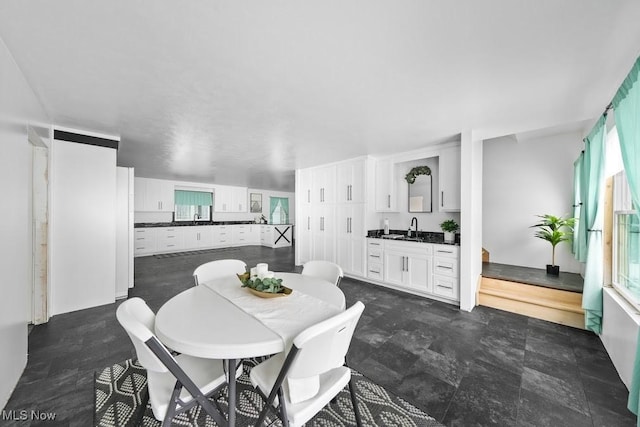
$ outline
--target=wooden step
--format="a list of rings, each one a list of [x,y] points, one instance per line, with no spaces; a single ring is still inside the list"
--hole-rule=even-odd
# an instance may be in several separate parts
[[[482,277],[480,288],[478,294],[478,304],[520,314],[569,326],[584,329],[584,311],[581,306],[583,294],[520,283],[497,279]]]

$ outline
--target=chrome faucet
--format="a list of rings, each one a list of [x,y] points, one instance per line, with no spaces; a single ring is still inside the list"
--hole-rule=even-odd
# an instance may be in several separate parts
[[[413,217],[411,221],[411,227],[414,227],[414,236],[417,236],[418,230],[418,221],[416,217]],[[415,223],[415,228],[414,225],[414,221]]]
[[[197,213],[194,214],[194,220],[193,218],[194,225],[199,218],[200,220],[200,215]]]

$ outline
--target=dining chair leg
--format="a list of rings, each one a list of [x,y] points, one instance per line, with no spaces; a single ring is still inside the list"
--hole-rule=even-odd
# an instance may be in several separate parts
[[[182,386],[180,382],[176,381],[173,392],[172,392],[169,404],[166,412],[165,417],[162,423],[162,427],[170,427],[172,419],[175,415],[176,411],[176,403],[179,398],[180,394],[182,390]]]
[[[289,427],[289,423],[287,413],[285,399],[282,387],[281,386],[278,390],[278,395],[280,411],[281,420],[282,420],[283,427]]]
[[[236,373],[237,365],[236,367],[237,359],[229,359],[228,362],[228,425],[231,427],[235,427],[236,415]]]
[[[355,417],[356,421],[356,425],[359,427],[363,426],[362,425],[360,413],[357,402],[357,399],[355,389],[355,383],[351,377],[348,386],[350,393],[352,403],[354,410]]]

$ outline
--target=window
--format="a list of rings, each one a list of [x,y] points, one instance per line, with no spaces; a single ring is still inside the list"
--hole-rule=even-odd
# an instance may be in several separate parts
[[[270,197],[270,220],[269,218],[271,224],[289,224],[289,202],[288,198]]]
[[[174,221],[193,221],[197,220],[204,221],[211,221],[211,207],[213,204],[213,197],[211,192],[175,190],[175,206]]]
[[[640,306],[640,219],[637,212],[633,209],[626,176],[623,170],[614,176],[614,189],[613,260],[613,271],[612,278],[613,286],[626,298],[637,306]]]

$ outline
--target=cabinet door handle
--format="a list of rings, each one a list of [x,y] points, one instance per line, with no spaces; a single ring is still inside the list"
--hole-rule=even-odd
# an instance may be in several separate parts
[[[443,269],[453,270],[453,268],[449,266],[438,265],[438,268]]]
[[[390,201],[391,195],[388,195],[388,208],[390,208]]]
[[[310,216],[308,216],[308,230],[310,230]]]
[[[349,221],[349,232],[352,233],[352,219],[350,216]]]
[[[441,207],[445,206],[444,205],[444,191],[441,191]]]
[[[380,258],[380,256],[378,255],[370,255],[371,258]]]
[[[311,203],[310,189],[307,190],[308,196],[308,203]]]

